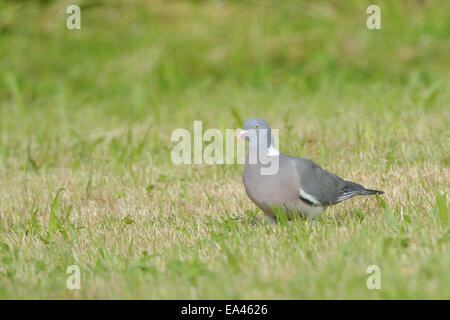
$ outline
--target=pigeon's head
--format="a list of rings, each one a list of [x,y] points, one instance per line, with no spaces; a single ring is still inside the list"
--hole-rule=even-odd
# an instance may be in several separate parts
[[[271,129],[268,123],[264,120],[260,118],[249,118],[244,122],[243,129],[239,132],[238,139],[245,138],[250,140],[251,144],[254,136],[255,138],[253,143],[257,144],[260,138],[266,141],[259,141],[261,142],[265,142],[267,147],[271,146],[272,142]]]

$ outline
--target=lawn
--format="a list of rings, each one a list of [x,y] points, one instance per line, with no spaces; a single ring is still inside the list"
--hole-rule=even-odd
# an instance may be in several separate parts
[[[448,198],[450,179],[450,29],[450,1],[315,1],[118,1],[0,1],[0,299],[105,299],[116,298],[163,299],[450,299],[450,268]],[[280,131],[280,151],[314,160],[327,170],[371,188],[386,191],[383,196],[355,198],[331,207],[318,220],[297,220],[270,226],[246,195],[242,181],[243,165],[176,165],[171,162],[172,132],[179,127],[193,131],[194,120],[203,121],[203,128],[239,129],[246,118],[262,117]],[[81,30],[66,29],[66,6],[77,2],[81,8]],[[369,30],[366,26],[368,4],[378,4],[381,9],[381,30]],[[367,289],[367,268],[373,264],[380,268],[381,289]],[[77,265],[81,272],[81,289],[67,289],[68,266]]]

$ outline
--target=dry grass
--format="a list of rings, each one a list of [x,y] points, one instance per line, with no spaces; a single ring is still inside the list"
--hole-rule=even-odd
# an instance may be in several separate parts
[[[121,1],[105,5],[85,0],[83,31],[72,34],[48,17],[60,11],[61,2],[51,2],[47,5],[0,3],[4,47],[0,48],[0,68],[5,71],[0,86],[0,298],[257,298],[400,298],[450,298],[448,213],[449,167],[449,92],[445,11],[433,2],[392,4],[384,3],[384,31],[377,33],[367,31],[356,13],[366,11],[356,0],[347,7],[330,4],[317,5],[267,2],[265,6],[248,2],[155,2],[132,1],[115,20]],[[269,226],[246,195],[241,181],[242,165],[202,165],[174,166],[170,160],[170,133],[177,128],[193,129],[193,120],[202,120],[205,128],[237,128],[249,116],[261,116],[280,131],[280,151],[309,158],[338,175],[386,192],[382,197],[359,197],[329,208],[321,219]],[[67,266],[75,264],[82,268],[82,290],[66,289]],[[381,267],[381,290],[368,290],[366,269],[370,264]],[[411,21],[421,26],[412,31],[408,27]]]

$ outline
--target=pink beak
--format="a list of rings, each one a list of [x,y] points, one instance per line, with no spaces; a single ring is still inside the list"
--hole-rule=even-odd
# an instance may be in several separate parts
[[[237,136],[237,140],[239,140],[243,138],[247,135],[248,131],[249,130],[241,130]]]

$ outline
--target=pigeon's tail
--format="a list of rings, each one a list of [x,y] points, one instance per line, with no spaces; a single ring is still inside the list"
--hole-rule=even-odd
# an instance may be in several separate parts
[[[359,194],[363,195],[367,195],[380,194],[384,194],[384,191],[376,190],[369,189],[365,189]]]
[[[344,181],[344,186],[341,190],[341,192],[335,203],[354,197],[354,196],[363,195],[383,194],[384,192],[383,191],[368,189],[364,188],[362,185],[349,181]]]

